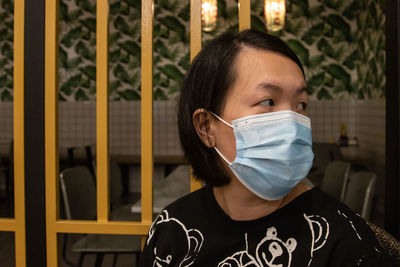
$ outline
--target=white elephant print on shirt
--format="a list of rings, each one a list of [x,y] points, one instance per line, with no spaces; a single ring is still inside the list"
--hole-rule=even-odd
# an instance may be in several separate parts
[[[255,257],[249,254],[247,244],[247,235],[246,238],[246,250],[240,251],[225,259],[220,263],[219,263],[218,267],[290,267],[292,257],[292,253],[295,249],[297,245],[297,241],[293,238],[289,238],[286,242],[277,237],[277,231],[275,227],[271,227],[267,229],[266,236],[260,241],[256,248]]]
[[[158,216],[151,226],[149,232],[149,236],[147,242],[148,246],[151,242],[155,242],[154,236],[160,233],[171,231],[178,233],[173,239],[163,239],[163,251],[157,251],[157,243],[154,244],[154,258],[153,267],[177,266],[182,267],[186,267],[192,265],[198,254],[202,246],[204,238],[200,231],[196,229],[187,229],[183,223],[175,218],[170,218],[168,212],[164,209]],[[179,244],[179,249],[176,248],[176,244]]]

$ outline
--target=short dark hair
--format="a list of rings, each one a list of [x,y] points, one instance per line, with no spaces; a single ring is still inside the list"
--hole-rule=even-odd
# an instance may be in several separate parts
[[[181,144],[186,157],[193,169],[194,176],[207,184],[215,186],[221,186],[229,183],[230,179],[221,165],[219,156],[213,148],[209,148],[205,146],[197,134],[192,121],[192,116],[195,110],[202,108],[219,115],[223,109],[224,105],[224,101],[228,91],[232,86],[235,79],[234,66],[237,58],[239,54],[244,47],[248,47],[260,50],[276,52],[287,57],[295,62],[300,68],[304,76],[304,71],[301,63],[299,59],[291,49],[279,38],[257,30],[251,29],[235,33],[225,33],[210,41],[198,54],[193,61],[183,80],[180,97],[178,104],[178,125]]]

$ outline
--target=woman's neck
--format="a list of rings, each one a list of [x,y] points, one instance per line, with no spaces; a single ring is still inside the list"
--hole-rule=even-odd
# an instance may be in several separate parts
[[[289,192],[289,194],[280,199],[271,201],[263,199],[255,195],[234,177],[229,184],[221,187],[214,187],[213,191],[217,202],[222,209],[231,219],[239,221],[253,220],[259,218],[266,216],[272,213],[285,205],[309,189],[303,185],[299,184]]]

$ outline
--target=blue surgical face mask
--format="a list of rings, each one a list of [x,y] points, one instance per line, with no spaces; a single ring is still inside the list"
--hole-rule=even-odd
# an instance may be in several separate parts
[[[232,171],[239,180],[245,186],[256,195],[267,200],[274,200],[282,198],[290,192],[308,173],[312,165],[313,160],[311,126],[310,118],[289,110],[267,113],[249,116],[233,120],[231,125],[215,114],[212,114],[222,122],[233,128],[236,141],[236,157],[233,162],[229,162],[219,150],[215,147],[217,152],[229,165]]]

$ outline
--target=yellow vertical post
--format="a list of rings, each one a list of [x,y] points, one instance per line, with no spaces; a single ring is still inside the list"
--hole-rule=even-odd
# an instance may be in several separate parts
[[[14,184],[15,222],[15,253],[16,267],[22,267],[26,266],[25,223],[25,170],[24,135],[24,20],[24,0],[15,0],[14,3],[14,79],[13,77],[14,85],[14,153]]]
[[[152,57],[153,49],[153,0],[142,0],[141,35],[141,118],[141,176],[142,222],[152,222],[152,216],[153,202],[152,191],[153,163],[153,133],[152,124],[153,104],[152,83],[153,61]]]
[[[201,48],[202,33],[201,32],[202,28],[201,27],[201,0],[191,0],[190,5],[190,60],[192,61],[195,56],[200,52]]]
[[[246,30],[244,29],[249,29],[251,26],[251,5],[250,0],[239,0],[239,4],[238,2],[239,8],[239,31]]]
[[[201,33],[202,28],[201,27],[201,0],[191,0],[190,3],[190,60],[192,61],[193,59],[198,53],[201,49],[202,34]],[[201,182],[195,179],[191,169],[191,192],[201,188]]]
[[[109,112],[108,97],[108,13],[109,9],[107,0],[97,0],[97,21],[96,36],[97,40],[96,77],[97,99],[96,108],[97,106],[97,179],[97,217],[98,221],[108,221],[109,201],[109,163],[108,116]]]
[[[46,180],[45,184],[46,188],[46,230],[47,262],[48,266],[59,266],[59,253],[57,241],[56,221],[59,217],[59,202],[58,183],[59,179],[58,156],[58,91],[58,1],[52,0],[46,0],[45,5],[45,170]]]

